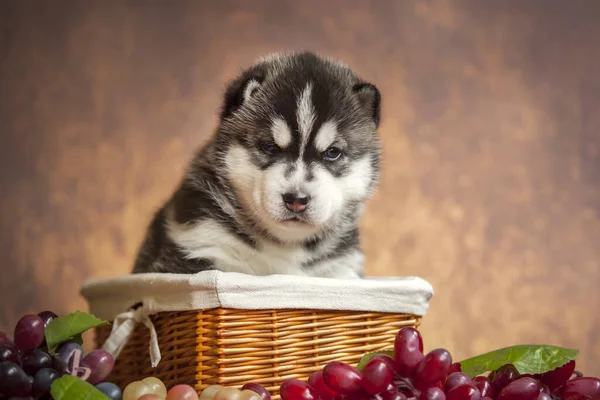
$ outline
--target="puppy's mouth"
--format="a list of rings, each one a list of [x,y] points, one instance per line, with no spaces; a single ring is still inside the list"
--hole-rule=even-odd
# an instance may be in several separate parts
[[[283,220],[283,222],[292,222],[305,223],[307,222],[297,217],[291,217]]]
[[[282,220],[283,223],[292,225],[294,224],[298,224],[311,225],[309,222],[302,218],[297,216],[291,216],[293,217],[286,218]]]

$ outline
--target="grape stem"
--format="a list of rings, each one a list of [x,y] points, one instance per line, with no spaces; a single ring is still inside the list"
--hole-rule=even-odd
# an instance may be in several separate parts
[[[413,384],[409,378],[401,377],[396,377],[393,381],[394,385],[395,385],[400,389],[407,389],[408,392],[412,393],[412,396],[406,396],[407,400],[411,400],[419,398],[421,393]],[[406,391],[400,390],[401,392],[406,394]]]
[[[81,357],[81,350],[77,349],[73,351],[73,365],[70,372],[72,376],[80,377],[80,380],[86,381],[90,377],[91,373],[91,369],[80,365],[79,360]],[[82,375],[78,376],[81,371]]]

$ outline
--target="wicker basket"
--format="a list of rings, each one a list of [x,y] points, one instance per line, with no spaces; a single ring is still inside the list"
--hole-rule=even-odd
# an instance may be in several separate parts
[[[290,378],[306,379],[311,373],[322,368],[329,361],[336,360],[356,364],[366,352],[391,348],[397,331],[404,326],[418,327],[421,317],[411,313],[321,310],[313,309],[235,309],[223,307],[215,307],[210,309],[175,312],[159,312],[149,316],[157,333],[158,343],[162,359],[155,369],[151,367],[148,346],[150,335],[148,329],[142,324],[138,325],[117,359],[112,373],[108,380],[124,388],[128,383],[149,376],[160,378],[169,387],[181,383],[193,385],[199,393],[209,385],[218,384],[240,388],[244,383],[253,382],[262,384],[271,392],[275,399],[279,398],[277,389],[284,380]],[[96,343],[99,348],[111,334],[111,327],[103,327],[96,330]]]

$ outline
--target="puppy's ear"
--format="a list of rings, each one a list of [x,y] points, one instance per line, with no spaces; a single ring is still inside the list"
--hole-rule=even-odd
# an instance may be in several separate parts
[[[362,82],[364,83],[359,83],[353,86],[353,90],[356,94],[358,98],[361,105],[365,111],[373,120],[377,128],[380,122],[381,106],[381,96],[379,91],[376,86],[370,83],[366,83]]]
[[[248,70],[235,80],[229,84],[225,94],[221,112],[221,118],[224,119],[230,116],[233,112],[239,108],[252,97],[261,85],[265,78],[265,72],[260,68],[255,66],[255,68]]]

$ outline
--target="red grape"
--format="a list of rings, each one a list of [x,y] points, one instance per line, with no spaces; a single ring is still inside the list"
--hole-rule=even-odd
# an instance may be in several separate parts
[[[399,356],[395,358],[395,369],[397,374],[402,377],[413,378],[417,365],[424,359],[424,354],[419,352],[414,352]]]
[[[17,397],[28,397],[31,393],[31,382],[29,378],[19,366],[10,362],[2,362],[0,365],[0,392],[4,397],[8,397],[12,396]]]
[[[308,383],[311,387],[315,389],[320,397],[321,400],[329,400],[334,398],[338,393],[330,388],[325,382],[323,378],[323,371],[315,371],[308,379]]]
[[[265,387],[257,383],[248,383],[244,385],[243,384],[242,390],[250,390],[260,395],[262,399],[263,400],[271,400],[271,396],[269,392],[267,391]],[[309,383],[310,385],[310,381],[309,379]]]
[[[407,351],[418,351],[422,353],[424,348],[423,343],[422,337],[420,333],[416,328],[412,327],[402,327],[398,332],[395,339],[394,348],[396,352],[396,350]]]
[[[419,397],[420,400],[446,400],[446,396],[443,390],[437,387],[431,387],[423,391]]]
[[[552,396],[546,393],[540,392],[540,394],[538,396],[537,400],[553,400]]]
[[[374,395],[383,392],[392,381],[393,377],[393,370],[387,362],[380,358],[372,358],[365,366],[362,371],[363,378],[362,381],[362,387],[370,394]]]
[[[299,380],[295,379],[289,379],[284,381],[280,387],[280,395],[282,400],[319,400],[319,396],[315,389],[308,384]]]
[[[495,397],[495,391],[493,386],[488,378],[484,376],[478,376],[473,379],[473,381],[474,385],[478,388],[481,393],[482,397],[486,397],[493,398]]]
[[[385,392],[397,392],[398,390],[398,389],[397,385],[393,382],[389,384],[384,391]]]
[[[38,349],[31,352],[24,357],[22,361],[22,368],[28,376],[35,376],[38,371],[44,368],[52,368],[52,359],[50,355]]]
[[[515,366],[511,364],[508,364],[503,366],[497,370],[492,378],[490,378],[494,387],[497,392],[500,392],[503,388],[516,379],[520,378],[520,375],[518,371]]]
[[[21,359],[18,351],[14,345],[7,343],[2,343],[0,346],[0,362],[8,361],[21,366]]]
[[[450,367],[447,373],[447,375],[449,375],[455,372],[462,372],[461,365],[460,363],[453,363]]]
[[[471,384],[456,386],[446,393],[446,400],[480,400],[481,394],[475,386]]]
[[[400,329],[396,336],[394,345],[395,359],[395,364],[396,372],[402,376],[406,377],[410,377],[418,364],[423,358],[423,341],[419,332],[414,327],[405,327]]]
[[[373,356],[371,360],[374,359],[380,359],[387,363],[391,368],[393,372],[395,369],[395,362],[394,358],[386,354],[375,354],[377,355]]]
[[[568,381],[564,384],[560,390],[563,399],[566,400],[575,399],[577,395],[585,396],[590,398],[600,394],[600,379],[596,378],[588,377],[582,377],[580,378],[575,378]]]
[[[13,345],[13,343],[9,336],[5,332],[1,331],[0,332],[0,344],[8,344]]]
[[[550,395],[552,394],[552,391],[550,390],[548,386],[538,381],[538,382],[540,385],[540,392],[543,393]]]
[[[343,395],[344,400],[372,400],[374,396],[372,396],[364,391],[365,390],[360,390],[360,391],[347,395]]]
[[[98,349],[91,352],[85,356],[81,363],[81,366],[89,368],[91,373],[88,379],[89,383],[94,385],[101,382],[109,375],[112,370],[114,363],[112,355],[101,349]]]
[[[36,315],[25,315],[16,324],[14,335],[14,342],[23,354],[39,347],[42,343],[44,339],[44,327],[42,319]]]
[[[528,377],[523,377],[513,381],[504,387],[497,397],[497,400],[536,400],[540,393],[540,387],[538,383],[535,379]]]
[[[362,374],[353,367],[347,364],[341,362],[333,361],[326,365],[323,370],[323,378],[326,384],[332,389],[341,394],[351,394],[359,391],[361,388]]]
[[[541,382],[548,386],[550,390],[554,390],[558,388],[564,384],[570,378],[573,373],[575,369],[575,360],[573,360],[553,370],[545,373],[540,376],[539,379]]]
[[[427,354],[419,363],[416,368],[415,373],[416,378],[424,383],[432,383],[444,379],[452,363],[452,358],[449,352],[444,349],[434,349]]]
[[[379,395],[381,399],[382,400],[407,400],[407,397],[402,393],[396,391],[394,392],[385,392]]]
[[[416,389],[421,392],[423,392],[430,388],[435,387],[436,387],[444,391],[444,383],[442,380],[432,383],[428,383],[421,381],[414,381],[413,384]]]
[[[54,313],[50,311],[44,311],[37,314],[42,319],[44,326],[45,329],[51,321],[58,318],[58,316]],[[42,345],[46,345],[46,341],[45,336],[42,343]]]
[[[38,313],[38,315],[42,320],[44,324],[44,327],[48,327],[46,326],[53,320],[58,318],[58,315],[51,311],[45,311]]]
[[[454,387],[473,383],[469,376],[461,372],[456,372],[447,376],[444,387],[445,392],[447,392]]]

